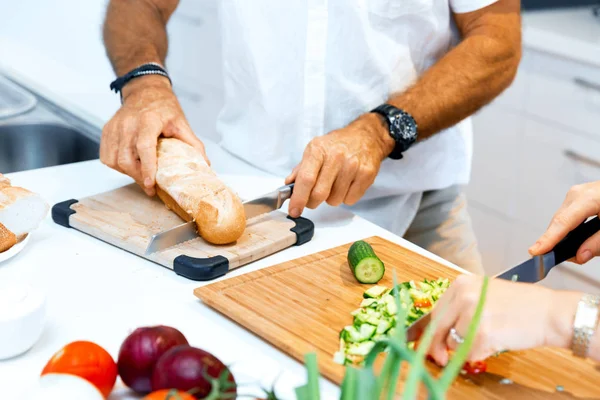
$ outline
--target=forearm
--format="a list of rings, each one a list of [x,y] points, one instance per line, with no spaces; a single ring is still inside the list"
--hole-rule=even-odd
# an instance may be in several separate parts
[[[510,85],[516,74],[521,55],[520,38],[520,18],[517,12],[485,14],[463,26],[463,30],[469,30],[462,42],[448,53],[421,76],[415,84],[403,93],[391,98],[388,102],[410,113],[415,119],[419,128],[419,140],[425,139],[438,132],[454,125],[474,113],[492,100]]]
[[[178,0],[111,0],[108,6],[103,31],[103,36],[107,54],[117,75],[122,75],[141,64],[149,62],[157,62],[164,66],[168,45],[166,25],[170,16],[177,6]]]

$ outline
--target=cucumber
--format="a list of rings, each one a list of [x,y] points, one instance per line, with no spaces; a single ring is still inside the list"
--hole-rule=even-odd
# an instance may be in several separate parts
[[[363,294],[364,299],[371,298],[375,298],[375,299],[380,297],[388,290],[386,287],[380,286],[374,286],[366,290]]]
[[[382,278],[385,272],[385,268],[383,263],[377,256],[371,246],[371,245],[364,241],[360,240],[352,244],[347,254],[348,263],[356,279],[361,283],[371,284],[379,282]]]

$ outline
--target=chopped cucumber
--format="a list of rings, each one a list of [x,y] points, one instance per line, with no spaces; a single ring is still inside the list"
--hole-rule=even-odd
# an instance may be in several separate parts
[[[370,284],[379,282],[382,278],[385,272],[385,267],[382,261],[378,258],[370,244],[361,240],[352,244],[352,245],[348,251],[347,259],[350,267],[356,279],[361,283],[365,283]]]
[[[376,305],[377,304],[377,300],[373,298],[366,298],[361,302],[360,307],[369,307],[374,304]]]
[[[373,336],[376,331],[376,327],[372,325],[368,324],[362,324],[360,328],[360,340],[358,341],[364,341],[369,339]]]
[[[335,363],[343,365],[344,364],[345,364],[346,357],[344,352],[342,351],[337,351],[334,355],[333,360]]]
[[[366,342],[358,343],[350,345],[346,353],[346,354],[350,355],[361,356],[366,356],[369,352],[374,346],[375,342],[368,341]]]
[[[400,283],[392,291],[383,286],[374,286],[365,291],[359,308],[352,312],[353,324],[344,328],[340,333],[340,349],[333,359],[337,363],[347,365],[360,365],[364,357],[377,341],[383,340],[395,334],[397,322],[397,307],[395,299],[395,291],[399,291],[402,307],[407,311],[407,317],[404,323],[408,326],[422,316],[430,307],[424,308],[415,306],[415,302],[430,302],[432,307],[450,285],[449,279],[426,280],[417,283],[413,281]]]
[[[390,329],[392,324],[391,323],[389,320],[381,320],[377,326],[376,330],[376,334],[379,335],[380,335],[386,332]]]
[[[382,286],[373,286],[364,292],[363,297],[366,298],[378,298],[382,295],[388,290],[386,287]]]

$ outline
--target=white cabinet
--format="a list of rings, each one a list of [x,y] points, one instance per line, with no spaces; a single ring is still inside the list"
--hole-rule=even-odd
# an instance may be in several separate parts
[[[521,148],[522,159],[520,163],[520,170],[517,194],[517,204],[516,219],[534,228],[542,228],[547,226],[554,214],[562,203],[568,190],[574,185],[600,179],[600,141],[561,128],[554,124],[528,120],[526,126]],[[597,161],[598,165],[594,165],[586,160],[588,159]]]
[[[512,86],[494,102],[474,116],[474,153],[472,179],[467,191],[470,212],[483,256],[487,275],[493,275],[506,268],[514,266],[529,258],[528,249],[545,230],[555,212],[562,203],[569,188],[580,183],[600,180],[600,69],[526,48],[518,76]],[[582,290],[600,293],[600,260],[596,259],[584,266],[566,263],[556,268],[542,284],[553,288]]]
[[[553,122],[567,130],[580,131],[600,138],[600,68],[590,66],[542,53],[532,51],[530,57],[532,61],[526,108],[527,112],[544,120]]]
[[[472,220],[474,232],[477,238],[479,249],[484,257],[486,274],[493,275],[499,273],[507,268],[507,252],[510,242],[511,224],[501,215],[494,213],[489,210],[471,202],[468,207],[469,214]]]
[[[491,209],[503,215],[510,216],[514,214],[517,200],[516,195],[519,169],[518,164],[519,152],[524,130],[524,119],[521,114],[505,108],[493,105],[484,109],[473,118],[474,140],[474,148],[471,177],[471,183],[467,189],[468,200]]]

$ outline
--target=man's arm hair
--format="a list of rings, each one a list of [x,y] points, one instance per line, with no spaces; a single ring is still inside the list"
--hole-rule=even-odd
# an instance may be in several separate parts
[[[403,93],[390,99],[388,103],[405,110],[415,118],[419,128],[419,140],[424,139],[442,130],[452,126],[471,115],[490,102],[511,84],[516,74],[521,57],[521,33],[520,0],[501,0],[489,6],[473,12],[454,15],[456,23],[463,40],[421,76],[413,86]]]
[[[149,62],[156,62],[164,66],[168,47],[166,27],[168,20],[177,7],[179,0],[111,0],[107,9],[103,30],[103,38],[107,53],[116,74],[120,76],[140,65]]]

